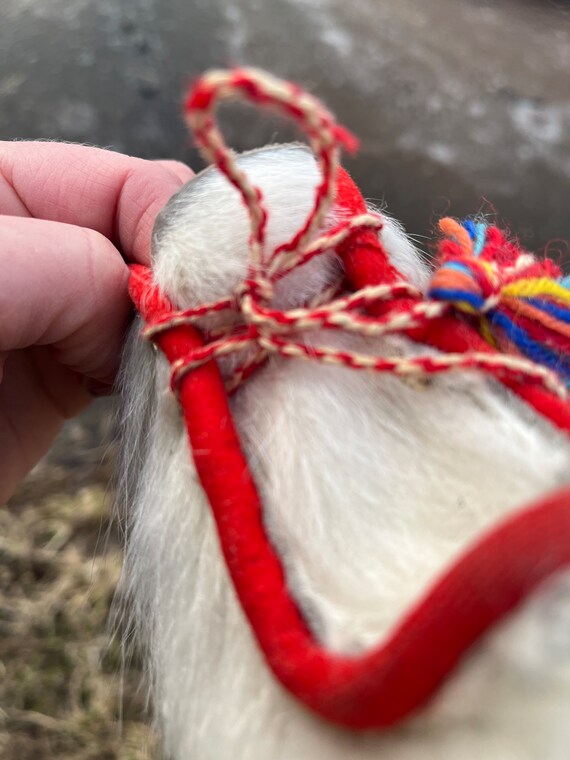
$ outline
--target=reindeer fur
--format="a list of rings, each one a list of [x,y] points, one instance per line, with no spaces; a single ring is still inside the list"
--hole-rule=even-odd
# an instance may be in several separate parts
[[[134,325],[123,365],[123,456],[121,498],[128,510],[124,582],[139,637],[145,642],[154,704],[168,759],[180,760],[568,760],[570,750],[570,573],[560,573],[475,648],[425,711],[390,733],[350,733],[313,716],[282,689],[266,666],[230,585],[209,508],[196,476],[177,400],[168,388],[169,371],[163,356],[138,338],[140,324]],[[378,643],[431,582],[481,531],[509,512],[570,479],[570,444],[559,432],[497,384],[474,372],[440,376],[423,389],[413,388],[395,378],[273,357],[232,398],[233,414],[264,504],[266,528],[282,559],[293,594],[319,640],[337,652],[358,653]],[[229,294],[245,274],[249,226],[238,192],[211,167],[189,182],[167,205],[157,222],[152,246],[155,280],[177,306],[184,309]],[[300,145],[265,148],[239,157],[239,164],[262,190],[269,213],[267,246],[271,249],[291,238],[308,214],[319,174],[311,153]],[[276,297],[280,308],[301,305],[324,288],[339,271],[340,263],[329,253],[282,280]],[[428,268],[396,222],[387,217],[380,237],[396,265],[417,285],[426,282]],[[334,344],[386,354],[410,354],[425,350],[403,338],[367,340],[335,335]],[[328,334],[313,339],[333,343]]]

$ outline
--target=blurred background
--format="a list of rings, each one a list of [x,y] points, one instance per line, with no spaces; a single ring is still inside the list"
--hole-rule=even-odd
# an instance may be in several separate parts
[[[186,84],[207,67],[246,63],[297,81],[323,99],[363,143],[359,155],[346,162],[367,198],[384,204],[421,242],[442,214],[493,213],[529,247],[568,262],[570,162],[570,3],[557,0],[222,0],[0,0],[0,139],[56,139],[97,145],[147,158],[176,158],[201,167],[179,115]],[[5,760],[46,758],[128,760],[157,757],[152,734],[146,726],[146,702],[136,658],[122,668],[119,642],[108,635],[107,618],[120,568],[120,547],[110,515],[113,498],[114,443],[113,412],[109,402],[97,402],[87,414],[67,426],[50,455],[40,463],[0,515],[0,756]],[[244,108],[223,110],[222,121],[229,143],[240,150],[295,137],[287,125]]]

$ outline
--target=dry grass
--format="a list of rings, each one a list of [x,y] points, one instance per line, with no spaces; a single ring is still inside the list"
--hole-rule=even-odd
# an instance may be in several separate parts
[[[5,760],[96,760],[146,760],[154,756],[153,737],[146,724],[145,698],[138,662],[132,661],[122,676],[120,644],[109,635],[108,616],[120,570],[121,552],[111,521],[112,495],[108,488],[112,467],[112,457],[101,467],[101,445],[97,440],[101,421],[106,422],[105,410],[84,421],[70,426],[49,459],[38,468],[0,514],[0,756]]]

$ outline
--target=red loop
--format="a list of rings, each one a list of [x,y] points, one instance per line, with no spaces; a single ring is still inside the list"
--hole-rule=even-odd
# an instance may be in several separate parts
[[[215,362],[210,362],[182,378],[180,399],[196,469],[212,510],[224,555],[236,592],[267,662],[280,682],[309,708],[331,721],[356,729],[389,727],[424,705],[475,641],[556,571],[570,565],[570,489],[554,494],[516,513],[484,536],[441,578],[419,604],[400,623],[385,643],[359,658],[331,654],[316,641],[304,621],[290,593],[279,558],[265,533],[261,502],[233,422],[223,382]],[[196,329],[185,326],[158,337],[159,345],[171,363],[204,344]]]
[[[315,712],[332,721],[355,729],[391,726],[426,703],[471,645],[553,573],[570,565],[570,489],[554,494],[518,512],[481,538],[431,589],[421,602],[403,619],[386,642],[360,657],[339,656],[324,649],[308,629],[287,586],[281,563],[265,532],[260,499],[233,422],[224,385],[216,363],[211,360],[180,377],[179,395],[197,472],[212,509],[224,555],[236,592],[267,662],[281,683]],[[372,230],[359,229],[338,246],[348,278],[355,291],[371,285],[392,284],[402,279]],[[449,353],[496,353],[475,331],[457,319],[445,315],[406,332],[408,337]],[[131,268],[130,294],[149,328],[159,325],[173,313],[172,306],[153,284],[151,273],[143,267]],[[203,338],[193,326],[179,322],[153,336],[172,366],[205,350]],[[506,385],[565,432],[570,433],[570,406],[542,389],[523,382],[502,379]],[[353,216],[366,211],[362,196],[346,172],[339,170],[336,205]],[[206,111],[212,107],[214,92],[201,79],[188,100],[190,109]],[[235,71],[232,82],[261,102],[272,101],[244,71]],[[255,193],[245,181],[242,194],[257,214],[260,240],[264,222],[255,206]],[[389,308],[407,311],[414,302],[404,297]],[[311,218],[289,245],[293,245],[310,228]],[[295,98],[300,93],[293,89],[289,112],[295,117]],[[316,200],[328,193],[331,187],[324,180]],[[336,139],[346,141],[346,135],[334,126]],[[379,315],[383,304],[369,308],[371,315]],[[224,160],[224,152],[214,154]]]

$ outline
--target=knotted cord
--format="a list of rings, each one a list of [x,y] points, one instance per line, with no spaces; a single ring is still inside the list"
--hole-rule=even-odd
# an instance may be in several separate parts
[[[271,307],[275,285],[279,280],[316,257],[337,249],[353,236],[365,230],[381,231],[383,219],[377,214],[359,214],[325,232],[320,232],[335,198],[340,149],[356,150],[357,141],[348,131],[336,124],[333,117],[319,101],[294,85],[253,69],[239,69],[231,71],[214,71],[202,77],[191,91],[185,107],[188,124],[204,157],[216,167],[240,193],[248,213],[251,228],[247,274],[234,292],[224,299],[187,310],[146,315],[145,337],[154,340],[166,331],[188,324],[192,324],[209,315],[230,312],[239,314],[239,325],[219,331],[213,340],[177,360],[172,366],[172,387],[176,390],[187,373],[207,362],[246,349],[253,349],[226,383],[227,391],[233,390],[272,354],[317,361],[327,364],[394,374],[412,381],[438,373],[461,369],[480,369],[495,377],[538,384],[560,397],[566,398],[566,389],[553,369],[512,351],[508,354],[475,352],[432,354],[407,357],[388,357],[341,350],[302,341],[299,335],[315,330],[340,330],[367,337],[404,334],[440,317],[453,307],[447,302],[426,297],[400,274],[396,282],[367,287],[326,303],[283,311]],[[304,224],[290,240],[272,251],[266,251],[265,238],[268,215],[261,190],[252,184],[227,146],[216,123],[214,114],[218,101],[237,98],[247,99],[291,117],[306,133],[321,170],[321,180],[316,190],[314,205]],[[372,318],[365,313],[381,302],[385,307],[381,316]]]
[[[500,230],[485,223],[468,220],[461,224],[452,219],[442,219],[439,226],[445,237],[441,244],[438,258],[440,265],[433,276],[428,292],[428,298],[452,304],[455,309],[478,318],[480,331],[491,345],[506,353],[519,353],[538,364],[544,365],[555,371],[570,386],[570,288],[560,269],[549,259],[537,259],[506,240]]]
[[[391,371],[407,377],[461,367],[486,369],[568,435],[570,431],[569,405],[535,384],[566,394],[554,371],[526,359],[495,353],[472,328],[483,322],[497,302],[483,300],[483,312],[465,310],[462,299],[425,297],[405,281],[389,261],[378,239],[378,217],[359,218],[365,207],[361,194],[334,158],[340,145],[353,146],[348,134],[337,128],[320,104],[294,87],[249,70],[217,72],[198,81],[188,101],[189,113],[202,112],[197,126],[215,138],[212,158],[239,188],[252,218],[252,254],[247,279],[229,298],[188,311],[176,311],[154,282],[150,268],[134,266],[128,290],[147,324],[146,335],[156,343],[171,365],[196,472],[210,506],[226,564],[241,606],[267,663],[281,684],[318,715],[352,729],[390,727],[424,705],[475,642],[550,576],[570,564],[570,491],[566,489],[525,507],[486,533],[454,563],[402,618],[386,638],[361,655],[346,655],[328,651],[310,630],[290,590],[280,557],[266,534],[264,507],[234,424],[230,404],[215,357],[244,347],[245,333],[261,353],[298,346],[291,333],[322,326],[361,332],[361,324],[379,334],[401,333],[444,352],[429,360],[445,362],[435,371],[414,358],[378,371]],[[263,246],[266,217],[260,192],[243,178],[215,128],[212,112],[220,87],[227,97],[243,95],[263,104],[272,104],[276,93],[280,110],[308,123],[314,148],[323,123],[333,143],[332,153],[321,162],[322,177],[312,215],[291,242],[268,255]],[[282,312],[270,309],[273,284],[290,270],[278,258],[294,267],[329,246],[337,248],[350,282],[361,290],[327,303],[333,292],[321,293],[321,303],[305,309]],[[470,228],[447,220],[439,253],[471,254],[478,250],[481,234],[475,229],[473,251],[469,251]],[[240,314],[243,325],[209,341],[192,325],[203,316],[229,311]],[[335,170],[340,209],[351,211],[352,221],[314,239],[332,200]],[[487,255],[501,265],[509,244],[492,247],[494,233],[490,228],[483,237]],[[351,366],[360,355],[336,353],[335,361]],[[242,365],[242,379],[259,364]],[[498,342],[494,332],[488,340]]]

